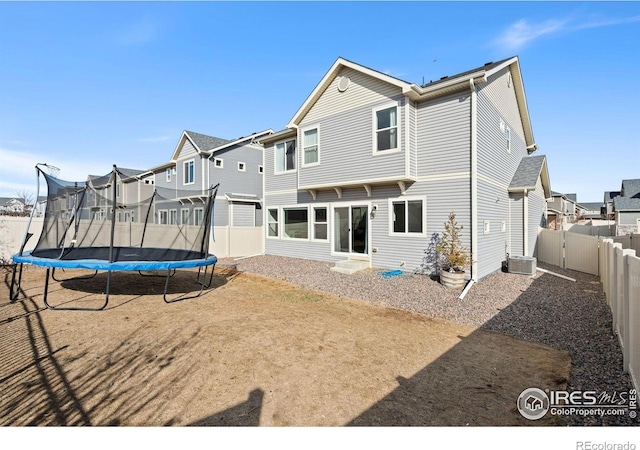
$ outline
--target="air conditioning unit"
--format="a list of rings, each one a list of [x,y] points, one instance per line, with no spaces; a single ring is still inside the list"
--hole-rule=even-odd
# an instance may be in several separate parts
[[[534,275],[536,272],[536,258],[527,256],[508,256],[508,272],[517,274]]]

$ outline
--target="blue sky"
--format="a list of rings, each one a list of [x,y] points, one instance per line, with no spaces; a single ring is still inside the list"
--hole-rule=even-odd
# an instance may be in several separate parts
[[[605,190],[619,190],[622,179],[640,178],[640,63],[637,46],[640,41],[640,3],[630,2],[255,2],[0,2],[0,197],[35,190],[35,163],[46,162],[61,168],[60,178],[83,181],[87,174],[105,174],[114,163],[121,167],[146,169],[168,161],[184,129],[230,139],[271,128],[276,131],[283,128],[336,59],[342,57],[414,83],[433,80],[514,55],[519,55],[534,135],[542,153],[548,157],[552,190],[578,194],[578,202],[601,201]]]

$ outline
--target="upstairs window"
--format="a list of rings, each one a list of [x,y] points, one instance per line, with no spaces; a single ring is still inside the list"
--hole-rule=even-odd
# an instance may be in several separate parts
[[[275,172],[279,173],[287,171],[291,171],[296,169],[296,140],[290,140],[276,144],[275,149]]]
[[[166,171],[166,180],[167,182],[171,182],[171,168],[167,168]]]
[[[314,128],[303,131],[303,143],[304,165],[311,165],[319,163],[319,149],[318,128]]]
[[[223,160],[220,158],[214,158],[214,167],[219,168],[223,168]]]
[[[375,135],[374,150],[377,152],[389,150],[398,149],[398,106],[394,106],[374,111],[374,123]]]
[[[185,185],[189,184],[193,184],[195,181],[195,173],[194,160],[188,160],[190,161],[185,161],[183,166],[184,168],[184,183]]]
[[[506,133],[506,150],[509,154],[511,151],[511,131],[509,127],[507,127],[506,130],[505,135]]]

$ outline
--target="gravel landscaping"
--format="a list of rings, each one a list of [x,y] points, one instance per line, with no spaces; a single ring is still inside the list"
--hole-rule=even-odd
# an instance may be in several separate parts
[[[331,263],[273,256],[257,256],[241,260],[221,259],[218,264],[233,267],[240,271],[253,273],[290,282],[301,287],[332,293],[340,296],[365,300],[375,305],[406,310],[502,333],[570,352],[573,364],[567,390],[590,390],[612,394],[630,391],[632,387],[630,377],[622,371],[622,355],[617,337],[612,331],[612,318],[598,277],[542,264],[537,264],[542,268],[574,278],[576,283],[552,275],[539,273],[533,277],[500,272],[487,277],[473,287],[462,301],[457,299],[460,292],[444,287],[428,276],[406,274],[385,279],[378,270],[367,270],[348,275],[330,271]],[[637,420],[627,416],[584,417],[574,415],[564,417],[565,425],[637,425]]]

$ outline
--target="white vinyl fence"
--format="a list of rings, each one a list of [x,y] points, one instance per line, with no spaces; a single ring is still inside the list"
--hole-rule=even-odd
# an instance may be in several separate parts
[[[209,250],[219,258],[250,256],[263,253],[263,235],[264,231],[263,227],[241,227],[215,226],[213,230]],[[22,244],[29,218],[25,217],[0,216],[0,259],[10,260],[12,255],[18,253]],[[32,250],[38,241],[43,224],[43,218],[33,218],[30,229],[33,235],[25,246],[25,250]],[[162,227],[165,225],[149,225],[149,227]],[[118,226],[130,226],[130,223],[123,223]],[[124,246],[128,243],[119,243]]]
[[[603,240],[600,250],[601,270],[601,278],[608,303],[612,311],[613,327],[618,336],[623,353],[623,369],[630,374],[635,388],[640,389],[640,259],[636,254],[636,250],[623,248],[621,243],[617,243],[608,238]]]
[[[599,241],[599,237],[557,230],[541,229],[539,235],[537,245],[537,259],[541,262],[572,270],[574,270],[595,275],[599,275],[599,257],[598,253]]]

